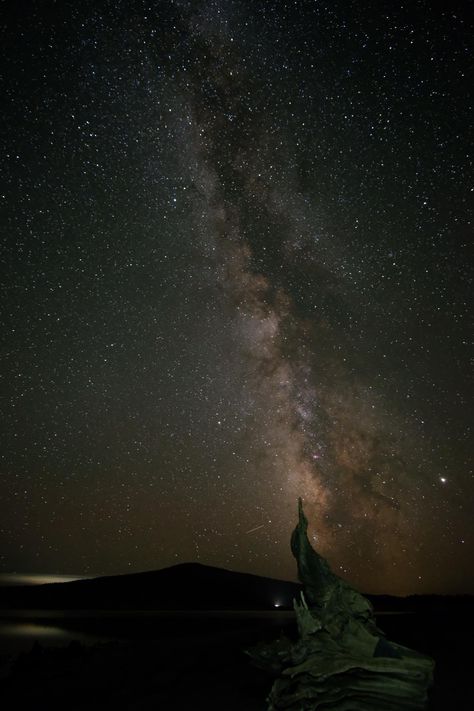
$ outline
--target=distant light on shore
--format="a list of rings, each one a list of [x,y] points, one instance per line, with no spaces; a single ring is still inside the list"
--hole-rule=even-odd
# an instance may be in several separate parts
[[[68,582],[76,580],[82,579],[86,576],[51,574],[24,574],[8,573],[6,574],[0,574],[0,586],[27,585],[33,585]]]

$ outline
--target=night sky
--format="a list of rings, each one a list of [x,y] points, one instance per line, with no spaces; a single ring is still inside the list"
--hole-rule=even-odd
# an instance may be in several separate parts
[[[288,542],[302,495],[316,545],[337,572],[363,591],[393,593],[474,592],[473,546],[474,484],[470,454],[470,249],[474,184],[469,153],[472,142],[472,33],[467,4],[448,3],[439,11],[429,2],[193,0],[150,2],[126,0],[1,2],[1,255],[0,572],[100,575],[145,570],[192,561],[291,580],[296,573]]]

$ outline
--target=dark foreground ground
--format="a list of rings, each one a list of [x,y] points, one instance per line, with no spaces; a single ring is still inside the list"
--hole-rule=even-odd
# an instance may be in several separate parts
[[[3,661],[0,679],[0,708],[5,709],[86,709],[90,711],[109,709],[153,709],[161,711],[204,709],[226,711],[264,711],[266,696],[272,684],[272,678],[252,666],[244,650],[260,641],[275,639],[281,631],[292,636],[295,624],[287,614],[251,617],[248,612],[241,615],[212,615],[152,617],[148,616],[110,617],[62,621],[62,625],[81,634],[86,632],[101,636],[118,636],[120,640],[88,645],[73,642],[62,648],[36,645],[27,653]],[[377,619],[388,638],[431,655],[436,661],[436,674],[429,707],[431,711],[474,711],[474,672],[473,663],[474,627],[472,614],[465,610],[460,614],[422,614],[382,616]]]

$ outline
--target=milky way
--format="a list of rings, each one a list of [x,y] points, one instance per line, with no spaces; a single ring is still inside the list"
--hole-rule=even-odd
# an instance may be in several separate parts
[[[298,495],[303,497],[317,546],[339,573],[365,590],[394,593],[473,590],[469,570],[472,475],[468,462],[467,351],[469,274],[465,255],[472,208],[466,183],[468,95],[466,74],[469,32],[462,12],[425,15],[421,1],[410,10],[316,3],[88,3],[33,12],[35,32],[11,12],[4,47],[9,107],[2,150],[7,159],[5,205],[7,279],[4,287],[5,383],[2,477],[2,567],[4,571],[94,574],[146,569],[191,560],[279,577],[295,577],[289,546]]]

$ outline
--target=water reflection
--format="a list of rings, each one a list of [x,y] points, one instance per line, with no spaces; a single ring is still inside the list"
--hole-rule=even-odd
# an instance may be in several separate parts
[[[26,623],[18,622],[16,623],[0,623],[0,636],[19,637],[28,637],[40,640],[46,638],[50,641],[50,640],[55,638],[60,639],[68,638],[70,635],[67,631],[58,627],[33,623]]]
[[[0,657],[5,655],[8,657],[24,651],[26,652],[30,650],[35,642],[49,646],[66,646],[73,640],[77,640],[83,643],[90,644],[103,640],[104,637],[68,629],[53,625],[45,624],[28,621],[14,620],[16,621],[0,621]]]

